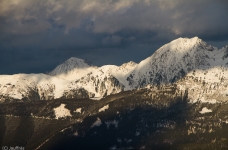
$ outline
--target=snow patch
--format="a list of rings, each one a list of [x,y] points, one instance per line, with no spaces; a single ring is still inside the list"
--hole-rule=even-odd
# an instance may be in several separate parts
[[[72,135],[75,136],[77,136],[75,137],[79,136],[78,132],[77,131]]]
[[[116,150],[116,148],[117,150],[116,145],[113,146],[108,149],[112,150]]]
[[[107,129],[108,127],[108,130],[110,125],[114,125],[116,129],[117,127],[118,129],[118,121],[114,120],[115,121],[107,121],[105,122]]]
[[[99,113],[100,112],[104,111],[109,108],[109,104],[107,105],[106,105],[103,107],[99,109]]]
[[[200,102],[205,103],[213,104],[217,103],[217,100],[213,99],[208,99],[206,100],[203,96],[200,100]]]
[[[82,108],[78,108],[73,112],[81,113]]]
[[[70,110],[66,109],[65,106],[67,104],[61,104],[59,107],[55,108],[54,109],[55,114],[56,118],[55,116],[56,119],[63,118],[69,116],[73,116],[70,114]]]
[[[101,118],[97,118],[97,119],[93,124],[91,127],[92,128],[96,126],[100,126],[102,123],[100,119]]]
[[[135,136],[139,136],[140,134],[140,132],[138,130],[135,135]]]
[[[201,109],[203,110],[198,112],[202,114],[208,113],[213,111],[212,110],[207,108],[208,107],[205,107]]]
[[[89,99],[95,100],[99,100],[103,97],[94,97],[92,98]]]

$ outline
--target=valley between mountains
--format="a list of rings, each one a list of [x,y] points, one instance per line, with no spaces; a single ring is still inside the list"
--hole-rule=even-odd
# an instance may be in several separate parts
[[[99,67],[92,65],[89,61],[73,57],[67,60],[48,73],[32,74],[28,74],[0,75],[0,142],[2,146],[22,146],[28,149],[145,149],[228,149],[228,52],[228,46],[219,49],[208,44],[197,37],[189,39],[187,38],[179,38],[159,48],[154,54],[138,63],[130,61],[119,66],[111,65],[106,65]]]

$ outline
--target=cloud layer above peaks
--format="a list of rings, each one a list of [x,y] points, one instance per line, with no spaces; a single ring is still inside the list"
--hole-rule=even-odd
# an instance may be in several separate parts
[[[228,32],[227,28],[228,24],[228,2],[224,0],[203,0],[199,1],[185,0],[0,0],[0,41],[2,57],[8,57],[9,51],[17,53],[19,56],[33,58],[33,60],[46,60],[45,57],[49,58],[53,56],[55,61],[54,62],[62,61],[72,54],[80,57],[88,57],[95,60],[97,54],[101,53],[105,55],[107,49],[112,49],[108,52],[112,53],[114,49],[124,50],[128,53],[133,53],[132,59],[136,58],[136,50],[132,50],[132,47],[144,48],[147,56],[149,47],[153,50],[150,53],[160,46],[178,37],[189,37],[198,36],[204,40],[212,43],[216,46],[221,46],[224,42],[228,41]],[[60,58],[56,59],[56,56],[63,53]],[[124,62],[120,59],[116,64]],[[69,51],[69,55],[65,54],[65,51]],[[2,62],[8,62],[4,58]],[[105,63],[101,61],[97,64]]]

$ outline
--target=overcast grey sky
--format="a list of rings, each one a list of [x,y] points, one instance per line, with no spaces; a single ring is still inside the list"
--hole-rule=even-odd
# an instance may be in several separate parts
[[[220,48],[228,44],[228,0],[201,0],[197,1],[191,0],[0,0],[0,74],[27,73],[37,73],[50,71],[70,57],[76,57],[90,60],[95,65],[113,64],[118,65],[131,60],[137,62],[150,56],[161,46],[179,37],[186,37],[190,38],[197,36],[212,45]]]

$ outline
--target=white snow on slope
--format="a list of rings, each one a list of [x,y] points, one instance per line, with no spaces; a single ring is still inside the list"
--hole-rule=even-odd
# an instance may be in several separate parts
[[[95,75],[101,76],[102,73],[104,77],[105,76],[111,75],[113,76],[121,83],[125,86],[125,90],[127,90],[131,87],[128,86],[128,81],[126,80],[127,76],[137,65],[135,62],[131,61],[127,63],[122,64],[121,66],[109,65],[105,65],[99,68],[95,66],[90,66],[85,60],[73,57],[69,59],[62,64],[58,66],[52,71],[48,74],[70,81],[75,81],[84,77],[88,74],[92,74],[91,73]]]
[[[65,109],[65,104],[61,104],[59,107],[55,108],[54,109],[55,114],[56,118],[55,116],[56,119],[63,118],[68,116],[72,116],[70,112],[70,109],[69,111],[66,107]]]
[[[102,71],[112,75],[113,76],[121,83],[125,86],[124,90],[129,90],[132,88],[129,85],[128,80],[127,82],[127,77],[129,74],[129,73],[133,71],[137,65],[138,64],[132,61],[130,61],[130,62],[122,64],[121,66],[109,65],[105,65],[99,68],[99,70],[103,70]]]
[[[109,129],[110,125],[114,125],[116,129],[117,127],[118,129],[118,121],[114,120],[112,121],[106,121],[105,123],[107,128]]]
[[[96,70],[97,67],[93,66],[90,66],[85,60],[74,57],[71,57],[71,58],[67,60],[62,64],[58,65],[54,70],[49,73],[49,75],[55,76],[59,78],[65,79],[66,80],[71,81],[79,79],[89,73],[95,70]]]
[[[74,82],[70,82],[72,83],[67,87],[67,90],[71,90],[77,88],[83,88],[88,91],[94,94],[97,99],[101,98],[107,95],[118,93],[122,91],[123,91],[123,85],[116,79],[111,75],[103,72],[104,71],[98,70],[97,70],[90,73],[78,80]]]
[[[40,92],[40,94],[44,91],[48,91],[48,89],[50,93],[54,98],[58,98],[61,97],[63,92],[66,89],[67,85],[71,82],[62,79],[44,74],[17,74],[13,75],[0,75],[0,94],[7,95],[8,95],[13,98],[19,99],[23,98],[23,95],[27,95],[31,89],[32,90],[36,91],[37,89],[39,94]]]
[[[99,113],[100,112],[104,111],[109,108],[109,104],[107,105],[106,105],[103,107],[99,109]]]
[[[199,69],[192,71],[191,71],[181,80],[177,82],[178,86],[182,88],[183,89],[188,89],[188,97],[190,101],[194,103],[198,101],[202,103],[212,103],[210,104],[219,103],[224,101],[228,101],[228,75],[227,77],[228,72],[228,68],[224,66],[219,66],[221,67],[217,67],[206,69]]]
[[[184,38],[180,38],[169,43],[165,45],[160,48],[151,56],[140,62],[137,66],[131,73],[129,76],[131,83],[132,88],[143,87],[150,83],[154,84],[158,84],[167,83],[173,82],[179,78],[180,78],[186,73],[199,67],[206,67],[211,66],[212,61],[214,61],[214,55],[218,55],[218,49],[207,44],[197,37],[190,39]]]
[[[100,126],[102,123],[100,119],[101,118],[97,118],[97,119],[93,124],[91,127],[92,128],[98,126]]]
[[[202,97],[200,100],[200,102],[205,103],[213,104],[218,103],[216,99],[205,99],[205,97]]]
[[[73,112],[81,113],[82,108],[78,108]]]
[[[191,89],[192,91],[190,97],[195,101],[201,100],[205,97],[205,101],[212,100],[211,103],[218,99],[225,98],[228,93],[227,83],[228,79],[228,46],[218,49],[209,45],[197,37],[189,39],[185,38],[179,38],[161,47],[151,56],[137,64],[133,62],[126,63],[120,66],[111,65],[107,65],[100,67],[91,66],[87,61],[77,58],[72,57],[62,64],[56,67],[53,71],[49,73],[51,76],[43,74],[21,74],[5,76],[3,75],[0,76],[0,95],[7,97],[7,96],[18,99],[28,96],[30,91],[38,92],[39,96],[46,95],[44,99],[48,97],[57,98],[61,97],[65,90],[72,91],[79,88],[83,88],[99,99],[104,96],[120,92],[123,90],[129,90],[141,87],[144,87],[149,84],[163,84],[177,81],[184,76],[194,77],[197,82],[191,84],[187,78],[181,85],[184,89]],[[201,84],[202,81],[206,83],[204,88]],[[194,88],[198,90],[193,91]],[[212,98],[208,98],[212,95]]]
[[[212,110],[207,108],[208,107],[205,107],[201,109],[203,110],[198,112],[202,114],[208,113],[213,111]]]

